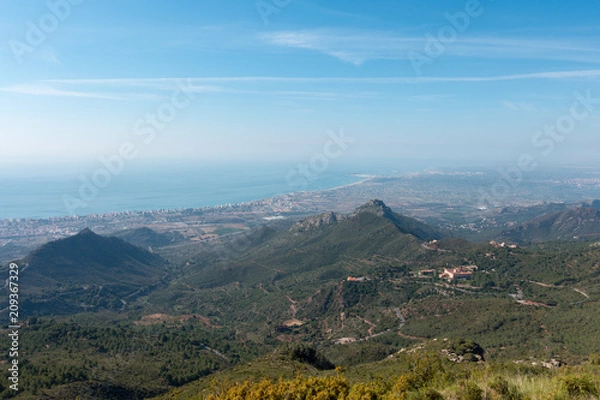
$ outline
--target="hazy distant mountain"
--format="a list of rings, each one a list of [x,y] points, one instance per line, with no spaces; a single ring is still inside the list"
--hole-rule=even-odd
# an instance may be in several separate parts
[[[593,208],[597,210],[600,210],[600,200],[594,200],[589,203],[584,203],[584,208],[585,206]]]
[[[130,229],[114,233],[112,236],[122,239],[137,246],[145,248],[149,247],[154,248],[162,247],[180,242],[184,240],[184,236],[177,232],[172,232],[160,233],[146,227],[141,227],[143,228]]]
[[[165,261],[160,257],[120,239],[99,236],[87,228],[74,236],[45,244],[21,261],[22,276],[20,281],[23,292],[31,303],[44,303],[44,312],[60,312],[54,306],[62,308],[68,304],[84,308],[98,306],[113,308],[125,304],[124,297],[157,284],[164,274]]]
[[[506,231],[502,232],[502,237],[519,243],[538,242],[554,240],[567,240],[577,238],[591,238],[600,236],[600,213],[597,209],[584,207],[565,210],[546,214]]]

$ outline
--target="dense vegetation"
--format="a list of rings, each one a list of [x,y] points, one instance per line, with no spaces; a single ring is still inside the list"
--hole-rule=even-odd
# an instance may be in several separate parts
[[[395,400],[414,399],[431,400],[456,399],[467,400],[496,399],[500,400],[511,399],[585,399],[598,398],[599,393],[598,376],[590,373],[573,373],[563,372],[559,374],[525,377],[518,375],[504,376],[498,373],[491,378],[482,377],[480,373],[465,371],[464,376],[456,377],[446,375],[442,379],[419,372],[402,375],[394,380],[381,380],[351,384],[343,375],[326,377],[307,377],[299,376],[292,380],[282,380],[273,381],[266,379],[253,383],[247,381],[223,387],[215,388],[212,393],[205,397],[199,395],[198,399],[217,400],[264,399],[279,400],[294,399],[337,400]],[[446,371],[436,371],[445,375]]]
[[[27,315],[44,315],[71,314],[82,311],[107,309],[119,310],[139,296],[149,292],[163,284],[163,280],[166,276],[166,261],[157,255],[119,239],[102,237],[87,229],[74,236],[49,243],[41,247],[20,262],[22,271],[20,279],[22,296],[21,311]]]
[[[600,210],[590,207],[582,207],[554,212],[554,213],[545,214],[539,217],[502,232],[502,237],[520,243],[540,242],[554,240],[562,240],[576,238],[596,238],[600,237]]]
[[[191,399],[208,393],[210,378],[222,379],[211,394],[225,399],[240,393],[250,398],[261,390],[283,395],[311,385],[345,398],[468,398],[469,393],[483,393],[490,398],[502,398],[515,390],[517,398],[570,397],[582,388],[582,396],[595,394],[597,367],[565,367],[557,372],[531,367],[532,362],[586,363],[591,353],[600,353],[600,303],[600,244],[589,241],[555,241],[515,248],[472,243],[446,235],[415,220],[395,214],[381,202],[371,202],[347,217],[318,216],[292,227],[284,224],[262,227],[247,234],[225,235],[214,242],[195,245],[178,243],[181,238],[141,230],[124,233],[144,244],[177,243],[150,252],[117,239],[102,238],[90,232],[44,246],[27,259],[22,278],[30,289],[22,297],[22,392],[17,398],[116,398],[139,399],[157,395],[185,385],[173,395]],[[428,364],[434,378],[413,377],[418,361],[398,355],[401,349],[414,349],[425,345],[434,347]],[[468,281],[446,281],[436,275],[445,268],[477,265]],[[448,359],[487,362],[470,366],[452,364]],[[0,384],[5,397],[10,395],[5,378]],[[0,336],[0,346],[8,348],[8,336]],[[256,359],[277,349],[278,356]],[[514,361],[522,362],[517,369],[510,369]],[[540,384],[548,392],[534,392]]]
[[[21,390],[32,395],[39,395],[47,389],[63,385],[72,385],[78,382],[109,382],[114,389],[128,393],[129,398],[143,398],[163,392],[173,386],[178,386],[242,361],[246,361],[257,356],[261,350],[257,345],[248,349],[231,330],[208,328],[193,316],[175,321],[154,323],[147,325],[133,324],[121,317],[107,314],[93,316],[57,319],[47,317],[30,319],[27,326],[22,329],[20,355]],[[9,381],[4,377],[0,381],[0,395],[4,398],[13,393],[8,388]],[[3,336],[1,344],[8,349],[8,341]]]
[[[371,400],[410,399],[504,400],[509,399],[585,399],[600,398],[600,363],[595,359],[581,366],[550,369],[525,363],[466,363],[456,364],[428,345],[426,350],[421,347],[399,353],[381,362],[362,365],[346,369],[339,367],[333,371],[301,370],[293,377],[288,373],[278,374],[273,367],[277,360],[282,371],[289,369],[289,364],[273,357],[264,358],[254,364],[256,373],[250,368],[222,374],[211,380],[205,379],[164,396],[159,399],[204,399],[219,400],[242,399],[367,399]],[[461,347],[457,342],[452,345]]]

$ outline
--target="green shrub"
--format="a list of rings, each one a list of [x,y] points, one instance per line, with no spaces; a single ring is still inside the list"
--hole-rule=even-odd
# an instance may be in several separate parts
[[[511,384],[504,378],[500,376],[496,376],[488,385],[488,387],[503,400],[521,400],[523,397],[519,392],[517,387]]]
[[[440,393],[433,389],[430,388],[425,390],[422,394],[422,399],[425,400],[444,400],[444,398]]]
[[[449,350],[457,355],[464,356],[465,360],[475,362],[480,360],[484,360],[484,349],[477,343],[471,340],[459,339],[451,344],[449,347]]]
[[[390,388],[388,384],[380,380],[364,383],[358,383],[352,386],[350,390],[348,395],[347,400],[378,400],[383,398],[389,392]]]
[[[586,395],[590,395],[595,396],[599,394],[599,391],[597,385],[594,381],[594,379],[587,376],[575,376],[571,375],[560,378],[561,387],[567,392],[569,396]]]
[[[483,400],[483,391],[478,385],[473,382],[469,381],[462,381],[459,385],[458,389],[456,393],[459,400]]]
[[[417,389],[423,388],[435,380],[435,379],[445,375],[445,369],[441,359],[437,355],[431,354],[414,354],[409,363],[411,372],[407,376],[410,388]]]
[[[299,344],[293,346],[289,351],[289,355],[292,360],[298,361],[309,364],[320,370],[327,370],[334,369],[335,365],[328,360],[322,355],[313,347],[308,345],[303,344]]]

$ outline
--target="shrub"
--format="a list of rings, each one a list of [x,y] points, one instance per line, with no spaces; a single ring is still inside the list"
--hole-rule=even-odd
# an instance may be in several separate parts
[[[497,376],[488,384],[489,388],[500,398],[504,400],[521,400],[523,397],[519,392],[517,387],[511,384],[504,378],[500,376]]]
[[[444,398],[440,393],[433,389],[429,388],[421,392],[415,392],[409,393],[408,397],[407,395],[407,400],[444,400]]]
[[[417,354],[415,353],[409,361],[409,365],[411,372],[406,376],[410,389],[417,389],[417,390],[426,386],[437,378],[445,375],[445,369],[441,359],[437,355],[431,354]]]
[[[483,396],[483,391],[478,385],[473,382],[469,381],[462,381],[459,385],[458,389],[456,393],[459,400],[482,400]]]
[[[471,340],[460,339],[455,342],[451,344],[448,350],[460,356],[464,356],[465,360],[470,361],[474,361],[484,360],[484,349],[477,343]]]
[[[289,354],[290,358],[294,360],[309,364],[320,370],[327,370],[334,369],[335,365],[328,360],[322,355],[318,353],[314,347],[302,344],[298,344],[300,345],[296,345],[290,349]]]
[[[336,400],[340,398],[346,398],[348,394],[349,388],[348,382],[343,378],[338,376],[322,378],[299,376],[293,380],[283,380],[273,381],[266,379],[259,382],[251,383],[247,381],[243,383],[234,384],[224,390],[211,394],[206,397],[207,400],[240,400],[244,399],[251,400],[260,400],[264,399],[279,400],[285,400],[293,398],[300,399],[329,400]]]
[[[588,376],[572,376],[568,376],[560,378],[561,388],[567,392],[569,396],[586,395],[590,395],[595,396],[599,394],[599,391],[597,386],[593,379]]]
[[[382,399],[384,395],[389,391],[389,387],[381,382],[370,382],[368,383],[358,383],[352,386],[349,393],[347,400],[377,400]]]

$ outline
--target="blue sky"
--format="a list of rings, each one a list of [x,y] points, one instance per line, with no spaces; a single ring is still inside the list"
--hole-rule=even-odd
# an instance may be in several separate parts
[[[140,160],[303,160],[322,150],[330,131],[342,131],[354,141],[343,154],[345,162],[362,159],[425,160],[470,165],[479,163],[514,164],[520,155],[529,154],[540,163],[553,164],[599,165],[600,95],[600,1],[447,1],[359,1],[245,0],[161,1],[93,0],[15,1],[3,0],[0,21],[0,117],[1,135],[0,158],[6,161],[52,161],[91,160],[118,153],[123,143],[133,143]],[[564,136],[539,133],[546,125],[564,122],[574,104],[582,115]],[[178,106],[152,133],[152,141],[140,134],[149,115],[172,110],[174,98]],[[592,99],[590,109],[577,102],[577,93]]]

